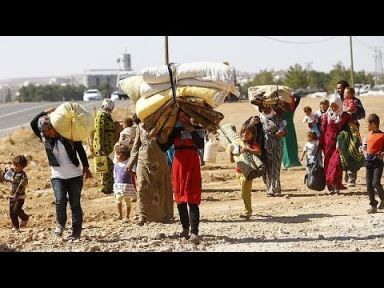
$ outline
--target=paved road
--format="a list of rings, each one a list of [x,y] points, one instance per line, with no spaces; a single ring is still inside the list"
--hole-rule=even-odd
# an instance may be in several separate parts
[[[50,107],[56,107],[63,102],[34,102],[32,103],[16,103],[0,104],[0,138],[7,136],[15,130],[21,127],[28,127],[31,120],[40,112]],[[93,101],[91,102],[78,102],[91,112],[93,107],[100,108],[102,101]],[[129,105],[129,100],[125,100],[121,101],[116,101],[116,107],[125,105]]]

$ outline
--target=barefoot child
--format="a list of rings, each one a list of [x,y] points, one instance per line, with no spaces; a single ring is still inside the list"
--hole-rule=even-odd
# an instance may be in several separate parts
[[[130,149],[123,144],[118,142],[115,146],[116,163],[114,165],[114,174],[113,172],[114,179],[113,190],[116,200],[118,212],[118,220],[123,220],[122,206],[123,199],[126,205],[126,216],[123,221],[125,223],[129,222],[129,218],[131,210],[131,200],[136,198],[136,192],[132,183],[132,177],[128,173],[125,168],[126,165],[130,156]]]

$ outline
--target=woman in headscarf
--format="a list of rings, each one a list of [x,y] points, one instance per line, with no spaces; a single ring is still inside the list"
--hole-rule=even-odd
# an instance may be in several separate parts
[[[72,233],[69,239],[74,240],[79,239],[82,231],[83,215],[82,209],[80,203],[83,184],[83,178],[90,178],[91,174],[86,154],[81,141],[72,141],[61,136],[52,125],[48,116],[54,109],[52,108],[38,114],[30,123],[32,129],[35,134],[44,144],[49,164],[51,168],[51,182],[55,197],[56,211],[56,218],[57,226],[54,232],[57,236],[61,237],[65,228],[67,217],[66,207],[69,198],[72,214]]]
[[[96,156],[107,156],[113,152],[115,141],[115,125],[111,115],[114,108],[114,102],[109,99],[104,99],[101,109],[97,113],[95,119],[95,129],[96,129],[94,137],[93,144],[94,151]],[[113,162],[108,158],[108,172],[100,174],[100,187],[98,191],[105,194],[109,194],[113,193]]]
[[[287,135],[286,128],[281,118],[277,116],[273,106],[267,105],[262,105],[258,108],[260,111],[260,115],[252,117],[245,122],[245,124],[253,124],[257,127],[259,138],[257,142],[262,146],[262,155],[261,159],[265,167],[265,172],[263,176],[263,180],[266,186],[267,196],[272,197],[277,196],[275,197],[281,196],[281,192],[280,173],[282,161],[282,144],[281,139]]]
[[[282,157],[283,164],[286,169],[297,166],[301,166],[298,156],[298,147],[297,140],[294,123],[293,121],[294,115],[296,109],[299,104],[301,98],[297,94],[293,94],[291,97],[291,102],[290,104],[282,115],[282,118],[287,121],[287,129],[288,133],[287,136],[282,139],[283,149],[283,159]]]
[[[159,146],[163,151],[167,151],[170,146],[174,145],[175,152],[172,167],[172,179],[173,189],[183,230],[179,236],[199,242],[199,231],[200,213],[199,206],[201,202],[202,183],[200,167],[200,158],[198,149],[204,148],[204,130],[201,126],[192,124],[191,117],[181,109],[178,112],[178,121],[175,127],[171,133],[166,143]]]
[[[337,142],[337,137],[339,133],[343,128],[351,119],[351,115],[343,111],[343,102],[337,95],[333,95],[330,100],[330,106],[326,113],[322,114],[321,127],[321,133],[319,147],[323,150],[324,156],[324,169],[326,177],[326,182],[328,189],[331,193],[331,194],[338,193],[342,190],[346,189],[346,187],[342,185],[342,167],[339,150],[336,144]]]
[[[151,138],[148,132],[143,127],[141,122],[137,127],[136,136],[126,168],[129,174],[133,176],[137,176],[136,185],[138,195],[139,225],[143,225],[146,221],[153,222],[169,222],[173,217],[173,202],[172,187],[170,175],[170,170],[167,164],[166,156],[160,148],[155,138]],[[134,170],[136,165],[136,172]]]

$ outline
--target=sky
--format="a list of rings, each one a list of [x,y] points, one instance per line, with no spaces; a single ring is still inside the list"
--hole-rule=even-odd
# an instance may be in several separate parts
[[[25,77],[65,76],[73,74],[82,74],[88,69],[109,69],[118,68],[117,60],[125,50],[131,55],[132,68],[138,72],[147,67],[165,64],[164,41],[164,36],[0,36],[0,79],[7,79]],[[169,36],[169,53],[170,61],[177,63],[201,61],[223,62],[227,61],[237,70],[247,72],[256,72],[266,69],[288,69],[290,65],[299,64],[305,67],[309,66],[318,71],[329,72],[338,61],[342,62],[347,69],[351,64],[349,36]],[[352,42],[354,71],[375,72],[375,46],[384,50],[384,36],[354,36]]]

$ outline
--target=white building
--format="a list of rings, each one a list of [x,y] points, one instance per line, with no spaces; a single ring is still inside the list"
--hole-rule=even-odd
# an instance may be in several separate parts
[[[88,88],[98,88],[107,85],[113,89],[117,87],[117,80],[120,73],[126,74],[127,73],[131,75],[135,75],[135,72],[132,71],[131,62],[131,55],[125,52],[121,55],[123,56],[116,61],[119,63],[119,69],[95,69],[87,70],[84,75],[83,84]]]

